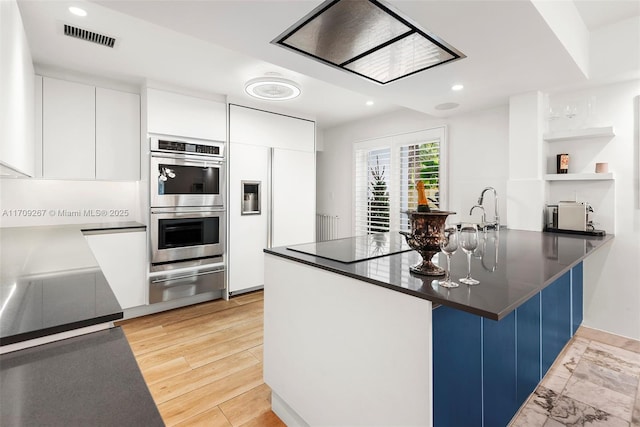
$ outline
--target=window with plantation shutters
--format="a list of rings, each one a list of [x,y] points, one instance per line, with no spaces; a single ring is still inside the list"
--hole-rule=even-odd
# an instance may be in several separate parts
[[[390,212],[389,195],[389,185],[391,173],[391,151],[389,147],[356,150],[356,181],[355,190],[356,194],[355,225],[357,235],[389,231]]]
[[[443,161],[445,138],[445,127],[410,133],[354,143],[354,235],[361,235],[379,232],[405,230],[409,228],[406,210],[417,210],[417,198],[416,185],[421,180],[424,184],[426,193],[431,208],[445,209],[443,205],[446,195],[443,191],[444,185]]]
[[[409,145],[400,146],[400,230],[409,230],[408,217],[405,212],[409,210],[417,210],[418,199],[417,195],[416,186],[419,181],[423,182],[427,198],[430,208],[439,208],[440,204],[440,141],[436,139]]]

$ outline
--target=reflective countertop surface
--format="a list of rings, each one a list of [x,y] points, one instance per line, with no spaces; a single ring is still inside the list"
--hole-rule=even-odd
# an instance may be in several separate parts
[[[404,237],[398,233],[377,233],[368,235],[320,242],[288,246],[287,249],[331,260],[347,263],[357,262],[411,250],[407,244]]]
[[[99,267],[83,234],[85,230],[92,231],[119,230],[123,227],[145,229],[143,224],[123,223],[53,226],[0,228],[0,345],[6,345],[106,322],[122,319],[122,309]]]
[[[462,284],[457,288],[448,289],[440,286],[438,280],[443,277],[422,276],[410,272],[408,267],[421,261],[420,255],[414,250],[353,263],[344,263],[290,250],[285,247],[265,249],[266,253],[283,257],[411,295],[496,320],[500,320],[597,249],[612,240],[614,236],[592,237],[503,229],[491,230],[481,234],[481,242],[471,260],[471,275],[481,283],[472,287]],[[455,282],[467,274],[467,259],[462,250],[458,250],[451,258],[452,278]],[[446,268],[446,257],[440,252],[433,258],[434,262]]]

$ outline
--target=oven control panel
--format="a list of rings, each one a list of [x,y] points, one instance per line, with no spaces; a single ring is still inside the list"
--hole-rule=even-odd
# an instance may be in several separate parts
[[[220,147],[216,146],[205,145],[185,142],[168,140],[158,139],[158,149],[163,150],[176,152],[200,154],[219,155],[221,154]]]

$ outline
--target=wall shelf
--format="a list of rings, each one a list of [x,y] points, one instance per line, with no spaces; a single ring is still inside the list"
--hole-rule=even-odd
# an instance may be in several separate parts
[[[614,173],[573,173],[571,174],[545,174],[543,178],[547,181],[574,181],[597,180],[614,180]]]
[[[558,131],[544,134],[543,139],[548,142],[575,140],[616,136],[612,126],[607,127],[602,127],[566,130]]]

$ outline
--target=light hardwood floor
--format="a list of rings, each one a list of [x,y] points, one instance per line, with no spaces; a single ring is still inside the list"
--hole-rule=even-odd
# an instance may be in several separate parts
[[[228,301],[218,300],[125,321],[119,323],[126,335],[150,391],[167,426],[258,426],[262,427],[285,426],[282,422],[270,409],[271,390],[263,381],[262,366],[263,322],[263,293],[260,291],[235,297]]]

